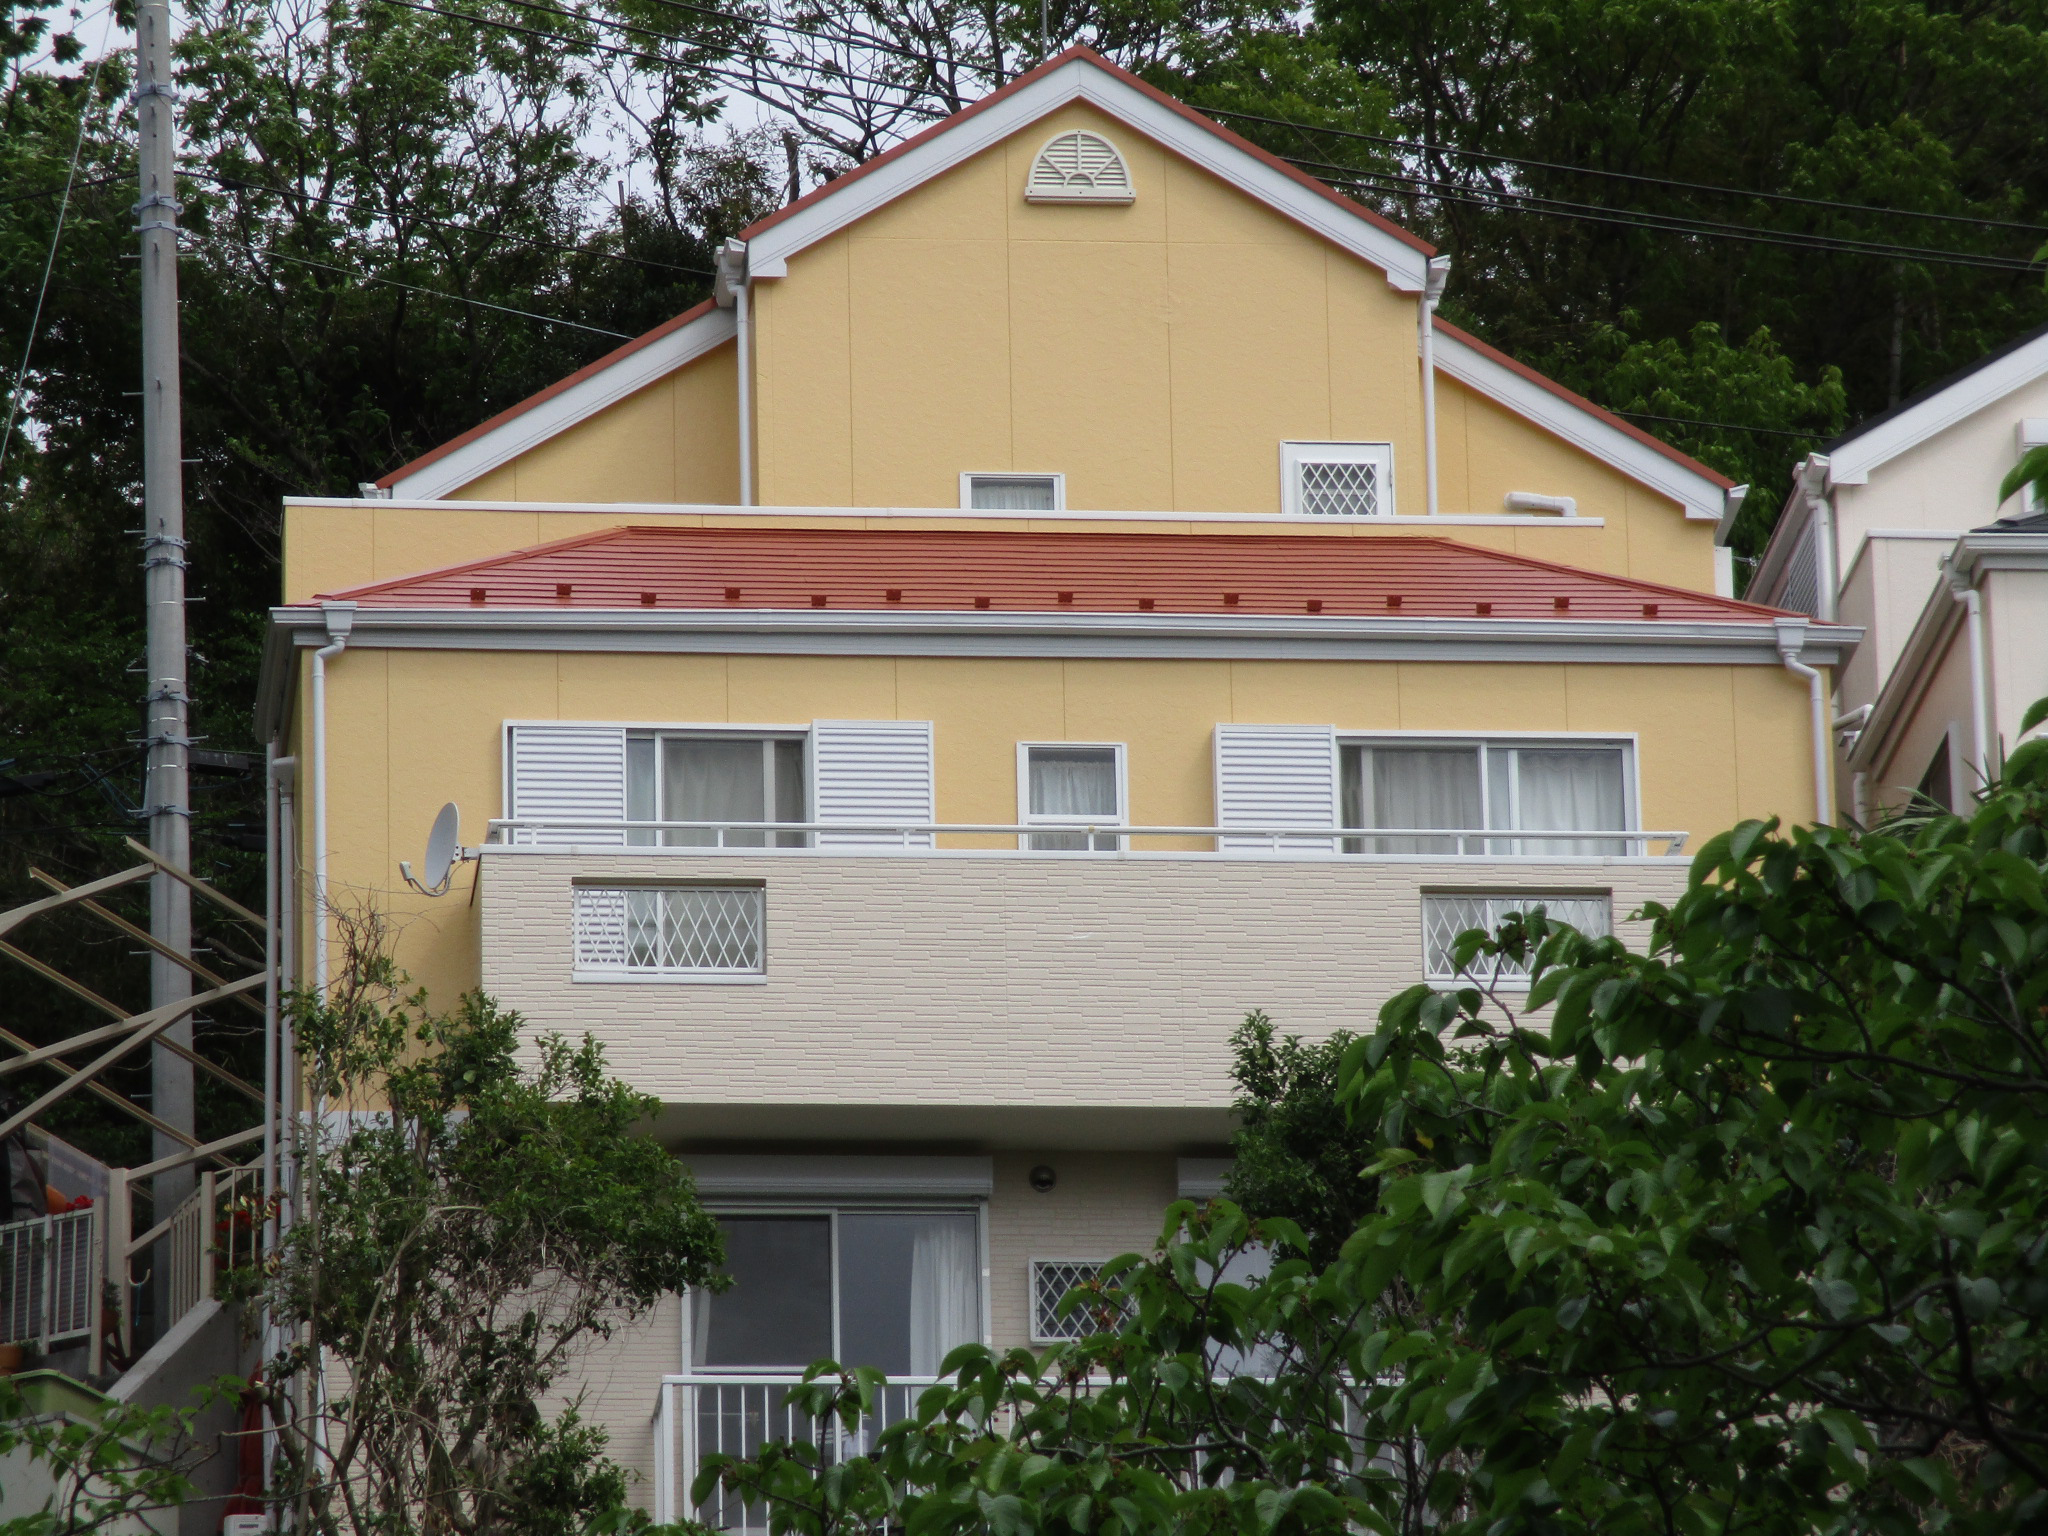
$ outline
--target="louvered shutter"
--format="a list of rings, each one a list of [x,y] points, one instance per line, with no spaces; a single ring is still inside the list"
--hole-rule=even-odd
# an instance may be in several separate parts
[[[626,813],[625,730],[621,727],[551,724],[517,724],[509,728],[508,812],[514,820],[559,818],[579,821],[624,822]],[[589,828],[520,830],[516,841],[543,844],[623,844],[624,829]]]
[[[815,818],[822,828],[832,823],[922,824],[933,821],[935,804],[932,723],[924,721],[814,721],[811,741]],[[815,836],[819,847],[888,846],[931,847],[933,841],[927,833],[905,838],[888,832],[820,831]]]
[[[1339,824],[1338,761],[1334,728],[1326,726],[1258,726],[1218,724],[1215,735],[1217,820],[1220,827],[1327,828]],[[1241,838],[1219,837],[1218,848],[1335,852],[1336,839],[1288,838],[1281,841],[1249,834]]]

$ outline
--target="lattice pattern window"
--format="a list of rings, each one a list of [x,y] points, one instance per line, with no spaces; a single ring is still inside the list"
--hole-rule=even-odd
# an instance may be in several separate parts
[[[1053,1343],[1079,1339],[1103,1330],[1102,1305],[1078,1303],[1062,1316],[1060,1304],[1071,1290],[1094,1279],[1106,1261],[1101,1259],[1063,1260],[1035,1260],[1031,1261],[1032,1339],[1034,1343]]]
[[[1135,198],[1129,168],[1116,147],[1100,135],[1079,130],[1055,136],[1039,151],[1027,182],[1026,199],[1033,202],[1072,203],[1129,203]]]
[[[1310,463],[1301,466],[1301,514],[1313,516],[1379,516],[1378,465],[1370,463]]]
[[[1303,443],[1282,444],[1283,510],[1290,515],[1308,517],[1384,517],[1394,515],[1390,445],[1370,443]]]
[[[636,887],[576,887],[574,905],[574,953],[577,972],[596,975],[703,976],[759,974],[764,968],[765,891],[759,886],[640,886]]]
[[[1427,980],[1435,982],[1463,981],[1452,960],[1453,945],[1460,934],[1475,928],[1493,932],[1508,915],[1543,908],[1553,921],[1566,923],[1591,936],[1607,936],[1612,932],[1611,899],[1608,895],[1555,895],[1520,893],[1492,895],[1426,895],[1421,899]],[[1475,961],[1476,979],[1487,980],[1490,966],[1492,979],[1505,982],[1527,981],[1527,968],[1507,961]]]

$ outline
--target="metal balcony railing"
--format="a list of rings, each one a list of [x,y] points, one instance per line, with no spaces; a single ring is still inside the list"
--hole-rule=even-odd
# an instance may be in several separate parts
[[[661,1524],[686,1516],[718,1530],[758,1536],[769,1532],[768,1512],[718,1488],[700,1505],[693,1504],[689,1493],[705,1458],[718,1453],[743,1458],[756,1456],[764,1445],[779,1441],[804,1441],[819,1447],[828,1462],[838,1463],[869,1452],[882,1429],[914,1414],[918,1395],[941,1379],[929,1376],[893,1378],[881,1389],[878,1409],[850,1431],[836,1421],[822,1421],[800,1411],[789,1398],[802,1379],[795,1373],[766,1374],[708,1373],[664,1376],[660,1382],[655,1413],[654,1519]]]
[[[31,1345],[45,1354],[55,1345],[91,1336],[97,1315],[102,1269],[100,1209],[93,1207],[67,1213],[30,1218],[0,1226],[0,1342]]]
[[[1210,849],[1157,849],[1183,858],[1189,853],[1314,858],[1399,857],[1544,860],[1579,857],[1644,857],[1658,844],[1662,856],[1681,856],[1689,834],[1684,831],[1600,828],[1560,830],[1293,826],[1143,826],[1108,823],[769,822],[649,821],[555,818],[503,818],[488,823],[491,845],[558,848],[644,846],[675,853],[735,852],[777,854],[931,853],[937,837],[1015,838],[1020,853],[1043,858],[1112,857],[1145,853],[1138,843],[1207,841]],[[1047,848],[1048,834],[1062,834],[1080,846]],[[938,850],[946,853],[1010,851],[983,848]]]

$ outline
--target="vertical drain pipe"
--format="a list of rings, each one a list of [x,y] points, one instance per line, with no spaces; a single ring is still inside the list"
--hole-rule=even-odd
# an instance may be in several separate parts
[[[713,293],[716,304],[735,309],[739,483],[739,505],[750,508],[755,502],[751,384],[750,298],[747,280],[747,245],[736,237],[728,240],[717,255]]]
[[[1807,620],[1781,618],[1774,621],[1777,633],[1777,647],[1785,669],[1806,680],[1809,690],[1816,822],[1830,825],[1834,818],[1831,787],[1831,734],[1826,683],[1823,674],[1800,659],[1807,629]]]
[[[1973,747],[1972,766],[1977,776],[1979,792],[1991,782],[1991,729],[1988,690],[1988,672],[1981,591],[1971,577],[1958,571],[1952,554],[1944,563],[1944,571],[1953,598],[1964,605],[1969,660]]]
[[[325,690],[326,663],[344,651],[355,615],[356,604],[351,600],[321,604],[329,643],[314,651],[311,659],[310,690],[313,820],[313,910],[312,963],[313,984],[316,994],[324,1001],[329,985],[330,959],[328,951],[329,809]]]
[[[1425,287],[1419,306],[1419,341],[1422,381],[1422,396],[1427,516],[1434,518],[1439,514],[1439,495],[1436,408],[1436,372],[1434,360],[1434,314],[1448,280],[1451,263],[1449,256],[1436,256],[1429,260]]]

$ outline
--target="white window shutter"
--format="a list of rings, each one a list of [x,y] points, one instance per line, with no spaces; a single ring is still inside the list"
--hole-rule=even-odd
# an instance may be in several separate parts
[[[931,823],[935,818],[933,736],[931,722],[887,720],[822,720],[814,722],[811,741],[814,819],[822,827],[835,822],[890,825]],[[906,839],[890,832],[820,831],[815,836],[819,847],[893,846],[932,847],[930,834],[918,834]]]
[[[508,814],[513,819],[556,819],[623,823],[626,816],[625,730],[621,727],[548,723],[512,725],[509,730]],[[515,841],[546,844],[624,844],[624,829],[587,828],[519,831]]]
[[[1333,726],[1265,726],[1218,724],[1215,735],[1216,806],[1218,827],[1326,828],[1338,825],[1338,755]],[[1219,837],[1219,849],[1277,849],[1281,851],[1335,852],[1335,838],[1270,838],[1248,833],[1245,837]]]

